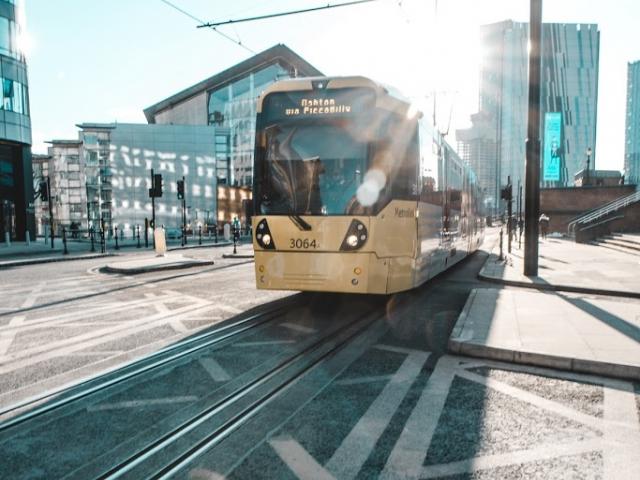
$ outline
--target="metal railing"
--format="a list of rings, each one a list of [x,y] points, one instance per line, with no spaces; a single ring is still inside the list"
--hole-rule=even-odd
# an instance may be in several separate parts
[[[620,198],[602,206],[590,211],[571,221],[567,226],[569,235],[575,236],[575,232],[578,225],[585,225],[598,220],[612,213],[628,206],[629,205],[640,201],[640,190],[627,196]]]

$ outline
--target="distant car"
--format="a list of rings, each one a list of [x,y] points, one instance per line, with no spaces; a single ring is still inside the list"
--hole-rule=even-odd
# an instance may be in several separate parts
[[[179,228],[165,228],[165,235],[166,239],[178,239],[182,238],[182,230]]]

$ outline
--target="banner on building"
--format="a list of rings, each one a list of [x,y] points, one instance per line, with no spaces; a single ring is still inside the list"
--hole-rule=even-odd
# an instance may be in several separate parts
[[[543,168],[543,181],[560,181],[561,165],[562,126],[562,114],[559,112],[550,112],[545,114],[544,141]]]

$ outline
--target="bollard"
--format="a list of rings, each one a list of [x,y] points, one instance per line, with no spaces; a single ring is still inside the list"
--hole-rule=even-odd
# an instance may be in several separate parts
[[[95,228],[91,227],[90,232],[91,248],[91,252],[95,252],[94,234],[94,229]]]
[[[27,230],[25,235],[26,243],[27,246],[30,246],[31,241],[30,236],[30,232],[31,231]]]
[[[499,237],[499,259],[502,260],[503,260],[503,229],[501,226]]]
[[[199,245],[202,245],[202,228],[201,224],[198,228],[199,232]]]
[[[63,247],[63,254],[68,254],[67,243],[66,232],[66,228],[63,227],[62,235]]]
[[[217,245],[218,242],[218,234],[217,223],[216,226],[214,228],[214,240]]]
[[[149,247],[148,236],[149,222],[147,218],[145,218],[145,248],[147,248]]]
[[[10,236],[9,232],[5,232],[5,242],[7,247],[10,247],[11,245]]]
[[[102,229],[100,230],[101,248],[101,253],[106,253],[106,244],[105,233],[104,229]]]
[[[140,235],[140,225],[136,226],[137,232],[137,248],[141,248]]]
[[[118,235],[118,228],[116,225],[115,230],[115,236],[114,234],[115,240],[115,249],[118,250],[119,250]],[[121,231],[122,233],[122,230]]]
[[[237,250],[236,248],[238,237],[238,232],[239,234],[237,227],[234,227],[233,236],[233,248],[234,246],[233,253],[234,255],[237,254]]]

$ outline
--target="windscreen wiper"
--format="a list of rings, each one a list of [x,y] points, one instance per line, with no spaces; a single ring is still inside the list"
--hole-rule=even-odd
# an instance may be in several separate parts
[[[309,224],[299,216],[297,215],[293,215],[295,216],[289,216],[289,219],[302,231],[311,231],[312,229],[311,225]]]

